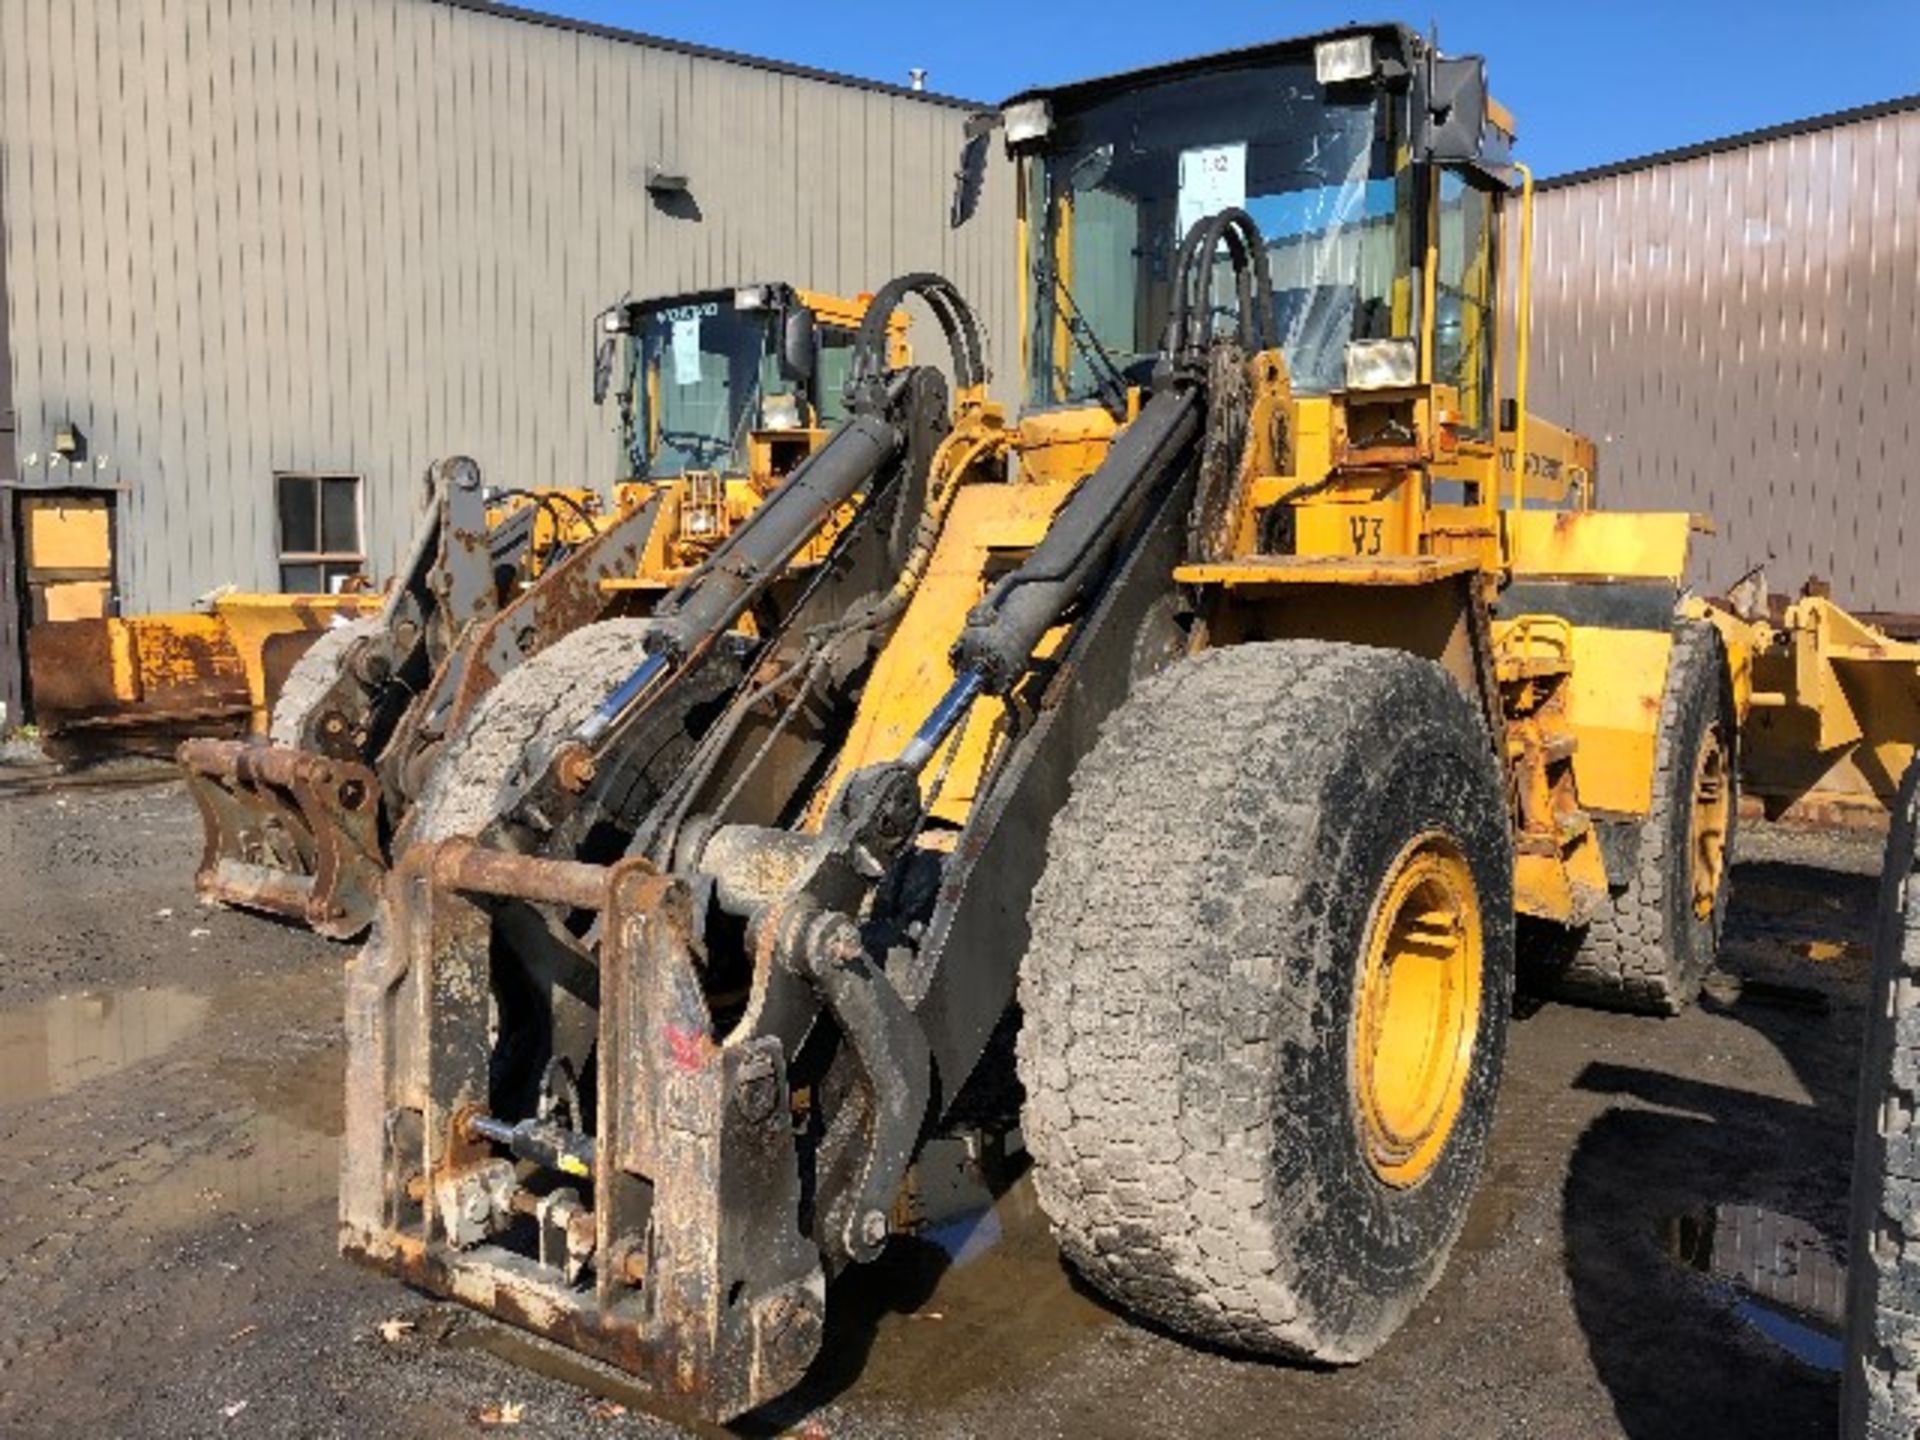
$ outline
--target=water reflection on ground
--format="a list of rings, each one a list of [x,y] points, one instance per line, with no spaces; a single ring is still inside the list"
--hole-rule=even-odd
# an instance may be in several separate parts
[[[21,1009],[0,1011],[0,1104],[26,1104],[57,1096],[169,1051],[201,1024],[209,1004],[203,996],[165,987],[116,991],[88,991],[63,995]]]
[[[53,1101],[82,1106],[89,1123],[147,1105],[133,1131],[101,1146],[68,1177],[80,1213],[153,1232],[228,1214],[282,1211],[333,1195],[340,1127],[340,1054],[337,1045],[320,1045],[301,1054],[251,1062],[185,1053],[204,1042],[203,1027],[214,1002],[206,996],[169,987],[81,991],[0,1012],[0,1113],[24,1125],[42,1117],[37,1107]],[[176,1055],[194,1062],[197,1075],[184,1086],[177,1075],[124,1074]]]
[[[1675,1258],[1707,1277],[1707,1282],[1745,1324],[1807,1366],[1836,1373],[1842,1366],[1846,1268],[1825,1235],[1804,1221],[1759,1206],[1722,1204],[1674,1219],[1668,1227],[1667,1246]]]

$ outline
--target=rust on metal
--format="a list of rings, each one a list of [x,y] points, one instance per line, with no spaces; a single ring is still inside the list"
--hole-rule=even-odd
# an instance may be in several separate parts
[[[540,577],[539,583],[480,626],[467,650],[468,657],[443,733],[452,733],[477,701],[497,684],[505,669],[536,654],[560,638],[602,617],[609,605],[605,582],[637,573],[659,503],[657,496],[626,512]]]
[[[468,895],[492,895],[595,911],[605,908],[610,871],[602,867],[580,862],[551,860],[494,849],[469,840],[455,839],[432,846],[431,874],[437,887]]]
[[[329,938],[350,939],[370,925],[378,904],[385,865],[379,835],[380,784],[371,770],[356,763],[250,741],[195,739],[180,745],[177,757],[203,821],[205,844],[196,875],[196,892],[207,901],[273,913],[302,922]]]
[[[564,788],[575,793],[583,792],[596,776],[597,767],[590,750],[577,742],[568,742],[560,748],[554,763],[555,777]]]
[[[824,1331],[825,1281],[818,1250],[793,1222],[799,1200],[788,1082],[778,1040],[716,1041],[696,954],[692,898],[686,886],[636,859],[608,868],[494,852],[467,840],[409,847],[392,873],[386,943],[364,949],[347,968],[348,1122],[342,1162],[341,1249],[348,1256],[648,1380],[665,1402],[711,1419],[731,1419],[791,1389],[812,1362]],[[493,909],[507,899],[602,909],[596,1051],[599,1057],[591,1205],[564,1220],[564,1240],[590,1267],[586,1286],[512,1241],[545,1197],[528,1191],[465,1120],[489,1095],[490,926]]]
[[[168,754],[183,736],[191,734],[241,735],[247,730],[253,710],[244,665],[219,623],[211,617],[186,615],[135,619],[90,619],[41,623],[27,634],[29,682],[35,717],[56,759],[87,760],[110,754]]]

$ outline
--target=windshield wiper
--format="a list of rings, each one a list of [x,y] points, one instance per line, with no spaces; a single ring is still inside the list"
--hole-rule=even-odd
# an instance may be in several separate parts
[[[1100,402],[1116,420],[1125,421],[1127,406],[1127,384],[1123,373],[1087,322],[1059,270],[1044,260],[1039,268],[1051,282],[1070,338],[1092,374]]]

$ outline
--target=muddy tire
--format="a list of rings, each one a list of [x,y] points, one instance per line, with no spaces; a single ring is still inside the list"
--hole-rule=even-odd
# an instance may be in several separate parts
[[[272,744],[297,747],[305,743],[305,730],[310,717],[340,677],[350,648],[360,639],[377,633],[382,621],[377,617],[367,617],[327,629],[306,649],[292,667],[271,712],[269,738]]]
[[[480,835],[502,813],[510,784],[530,766],[542,764],[553,748],[591,715],[637,666],[643,657],[642,639],[650,624],[646,619],[600,621],[572,632],[508,674],[479,700],[431,773],[415,806],[410,839],[421,842]]]
[[[1920,1432],[1920,1114],[1920,888],[1915,882],[1915,829],[1920,823],[1920,761],[1906,772],[1889,837],[1881,880],[1856,1125],[1848,1273],[1847,1358],[1842,1384],[1842,1436],[1849,1440],[1909,1440]]]
[[[1614,890],[1601,912],[1572,944],[1570,957],[1545,975],[1545,989],[1556,998],[1613,1009],[1672,1016],[1692,1003],[1716,957],[1728,901],[1727,871],[1737,824],[1737,742],[1724,643],[1710,622],[1682,621],[1677,627],[1657,731],[1652,806],[1641,828],[1634,870],[1626,886]]]
[[[1277,642],[1205,652],[1141,682],[1076,770],[1030,911],[1032,940],[1021,971],[1019,1066],[1039,1197],[1068,1260],[1101,1291],[1194,1339],[1260,1352],[1347,1363],[1367,1356],[1401,1324],[1440,1274],[1481,1171],[1505,1044],[1513,958],[1512,861],[1503,788],[1482,721],[1438,666],[1404,654],[1322,642]],[[1375,942],[1401,931],[1381,918],[1421,910],[1396,898],[1430,850],[1448,866],[1466,968],[1435,985],[1462,1028],[1412,1069],[1441,1076],[1452,1109],[1429,1125],[1379,1126],[1377,1040]]]

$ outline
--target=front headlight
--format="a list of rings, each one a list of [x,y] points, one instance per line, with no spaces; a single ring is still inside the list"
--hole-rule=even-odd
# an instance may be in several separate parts
[[[767,306],[769,298],[767,286],[762,285],[741,286],[734,290],[734,309],[742,311],[761,310]]]
[[[1050,102],[1043,97],[1010,104],[1003,113],[1006,142],[1010,147],[1046,139],[1051,132],[1053,121]]]
[[[1323,86],[1371,78],[1374,72],[1373,40],[1371,35],[1364,34],[1319,42],[1315,49],[1316,80]]]
[[[1416,342],[1407,338],[1353,340],[1345,348],[1345,382],[1347,390],[1372,390],[1414,386],[1418,378],[1418,360]]]
[[[766,396],[761,403],[760,428],[769,431],[800,429],[801,419],[797,395],[789,393],[779,393]]]

